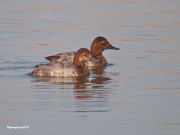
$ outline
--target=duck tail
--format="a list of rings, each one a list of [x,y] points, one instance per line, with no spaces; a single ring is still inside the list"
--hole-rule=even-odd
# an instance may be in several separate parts
[[[44,57],[47,61],[51,61],[51,57],[50,59],[51,56],[47,56],[49,57]]]
[[[33,72],[31,72],[24,75],[33,76]]]

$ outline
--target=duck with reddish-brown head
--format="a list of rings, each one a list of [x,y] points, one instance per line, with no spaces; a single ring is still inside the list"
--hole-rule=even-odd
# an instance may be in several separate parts
[[[89,75],[89,72],[90,74],[88,67],[84,64],[88,61],[94,60],[95,61],[99,61],[89,50],[85,48],[80,48],[76,53],[73,59],[73,63],[71,62],[65,61],[60,63],[56,63],[42,64],[35,67],[37,68],[33,71],[27,74],[27,75],[34,76],[54,76],[63,77],[76,76],[80,76]]]
[[[99,60],[100,61],[90,61],[86,62],[86,65],[89,66],[103,66],[107,64],[107,60],[105,58],[102,53],[103,51],[108,49],[117,50],[121,50],[118,48],[113,46],[108,42],[106,38],[102,37],[96,37],[93,41],[90,48],[92,54],[96,56]],[[63,53],[59,53],[59,54],[46,57],[44,57],[52,63],[61,63],[65,61],[68,61],[73,63],[73,59],[76,53],[77,52],[67,52]]]

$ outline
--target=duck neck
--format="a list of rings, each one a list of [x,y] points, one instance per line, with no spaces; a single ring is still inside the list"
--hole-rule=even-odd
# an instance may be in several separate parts
[[[92,45],[91,44],[91,48],[89,49],[91,49],[91,53],[96,56],[102,55],[103,50],[101,50],[103,49],[98,46]]]
[[[90,52],[95,56],[101,56],[102,55],[102,51],[98,52]]]

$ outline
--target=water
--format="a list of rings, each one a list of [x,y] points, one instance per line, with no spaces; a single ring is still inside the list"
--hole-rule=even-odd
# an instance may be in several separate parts
[[[169,0],[129,1],[118,0],[110,1],[105,0],[91,1],[70,0],[62,1],[23,0],[15,1],[7,1],[3,0],[0,5],[0,94],[0,126],[1,134],[61,134],[65,135],[69,134],[88,135],[94,134],[115,135],[119,134],[136,135],[143,134],[150,135],[154,134],[159,135],[179,135],[180,131],[180,28],[180,20],[179,16],[180,12],[180,2],[177,0],[167,1]],[[44,78],[37,78],[24,75],[33,70],[32,66],[47,62],[43,57],[62,52],[75,51],[82,47],[88,48],[93,40],[96,36],[103,36],[107,38],[111,44],[122,49],[119,51],[108,50],[103,53],[109,63],[105,69],[93,70],[89,77],[75,78],[58,78],[54,77]],[[7,129],[7,126],[16,127],[29,126],[29,129]]]

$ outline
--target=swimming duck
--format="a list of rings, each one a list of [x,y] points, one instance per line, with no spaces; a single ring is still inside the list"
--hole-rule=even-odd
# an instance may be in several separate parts
[[[72,62],[64,61],[60,63],[56,63],[42,64],[35,67],[37,68],[33,71],[27,74],[27,75],[34,76],[60,76],[64,77],[71,76],[81,76],[88,75],[90,73],[88,67],[84,63],[90,60],[98,60],[89,50],[85,48],[81,48],[76,52],[74,57],[73,60],[73,64]]]
[[[102,37],[96,37],[93,41],[90,48],[92,54],[98,58],[100,60],[98,61],[87,61],[86,64],[85,62],[86,66],[100,66],[105,65],[107,64],[107,60],[105,58],[102,54],[103,51],[107,49],[120,50],[120,49],[113,46],[108,42],[106,38]],[[61,63],[65,61],[72,62],[76,52],[68,52],[64,53],[61,53],[54,55],[46,57],[44,58],[47,60],[51,62],[52,63]]]

